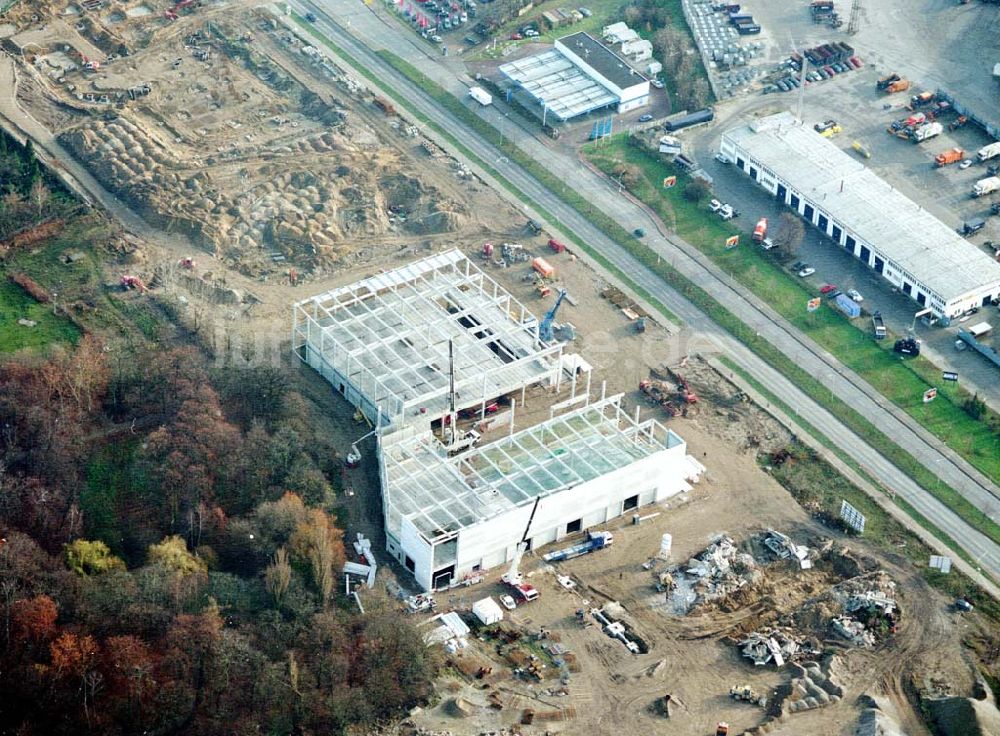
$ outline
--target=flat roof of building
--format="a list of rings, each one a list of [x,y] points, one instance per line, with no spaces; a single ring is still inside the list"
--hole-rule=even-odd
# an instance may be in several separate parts
[[[621,89],[625,89],[641,83],[647,81],[645,77],[631,68],[627,61],[585,32],[579,32],[559,38],[557,41],[582,59],[603,77]]]
[[[450,392],[449,341],[453,347],[456,403],[458,409],[470,407],[557,375],[562,345],[544,345],[537,340],[537,318],[458,250],[451,250],[310,298],[295,304],[297,331],[307,335],[307,344],[381,410],[386,423],[402,419],[403,424],[422,416],[425,423],[448,412]]]
[[[726,132],[723,136],[739,146],[820,207],[834,220],[880,251],[891,261],[946,302],[1000,282],[1000,264],[835,145],[786,111],[756,120]]]
[[[499,67],[500,71],[545,106],[548,112],[564,120],[616,103],[618,96],[592,78],[557,50],[550,50],[540,54],[505,63]]]
[[[654,420],[638,423],[621,408],[619,394],[580,408],[451,458],[431,432],[398,441],[386,442],[380,449],[385,468],[387,529],[399,531],[402,517],[408,518],[428,540],[464,528],[556,492],[575,487],[665,449],[683,444],[683,439]]]

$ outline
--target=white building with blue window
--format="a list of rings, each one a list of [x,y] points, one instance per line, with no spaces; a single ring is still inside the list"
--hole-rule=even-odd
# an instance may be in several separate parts
[[[744,173],[818,229],[919,304],[931,309],[938,318],[953,319],[973,307],[983,306],[1000,297],[1000,264],[845,152],[787,112],[756,119],[724,133],[719,150]]]

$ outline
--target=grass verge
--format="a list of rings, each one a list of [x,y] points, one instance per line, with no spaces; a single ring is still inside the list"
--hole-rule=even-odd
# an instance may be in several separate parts
[[[833,392],[756,333],[704,291],[663,260],[652,250],[637,240],[614,220],[592,206],[574,190],[565,188],[559,179],[508,141],[499,147],[502,152],[590,221],[741,342],[783,374],[884,455],[903,472],[944,502],[974,528],[1000,544],[1000,527],[933,474],[858,413],[842,402]],[[456,98],[407,62],[388,51],[377,52],[384,60],[446,109],[489,140],[498,132]],[[672,321],[678,321],[656,298],[636,284],[603,256],[570,231],[568,235],[602,266],[621,279],[631,289]],[[420,122],[425,122],[469,158],[493,176],[511,193],[523,201],[530,200],[487,163],[474,154],[454,136],[416,111],[410,111]],[[383,86],[373,73],[341,50],[301,17],[294,16],[300,26],[350,64],[360,74],[404,107],[409,108],[394,91]],[[540,213],[552,222],[559,221],[540,208]]]

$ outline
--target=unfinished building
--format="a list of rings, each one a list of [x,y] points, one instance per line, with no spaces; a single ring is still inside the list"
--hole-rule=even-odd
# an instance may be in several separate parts
[[[455,249],[299,302],[293,306],[293,351],[375,424],[388,552],[406,567],[424,590],[441,589],[510,560],[526,531],[528,548],[536,548],[688,489],[704,468],[687,454],[685,440],[653,420],[641,421],[623,410],[620,394],[592,401],[589,390],[578,393],[575,373],[582,362],[563,354],[563,344],[541,341],[537,317]],[[548,420],[515,432],[514,413],[528,386],[544,385],[555,398]],[[488,413],[503,405],[507,421],[486,421]]]

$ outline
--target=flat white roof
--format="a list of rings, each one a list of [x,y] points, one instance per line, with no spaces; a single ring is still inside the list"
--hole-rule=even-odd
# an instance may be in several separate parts
[[[446,414],[449,404],[449,342],[453,347],[456,402],[457,409],[470,407],[557,375],[562,344],[546,345],[537,340],[537,318],[458,250],[450,250],[295,303],[297,341],[304,341],[370,401],[381,409],[385,420],[428,421]]]
[[[564,120],[616,103],[619,97],[587,74],[557,50],[550,50],[540,54],[505,63],[499,67],[500,71],[536,99],[543,103],[548,112]]]
[[[786,111],[756,120],[726,132],[724,138],[735,144],[813,202],[836,222],[873,247],[946,302],[989,287],[1000,288],[1000,264],[835,145]]]
[[[620,407],[621,395],[615,395],[450,458],[444,448],[430,432],[402,440],[385,442],[380,449],[385,468],[387,528],[398,536],[402,517],[407,517],[428,540],[473,525],[517,507],[533,503],[536,496],[545,496],[579,485],[683,442],[680,437],[653,420],[637,423]]]

